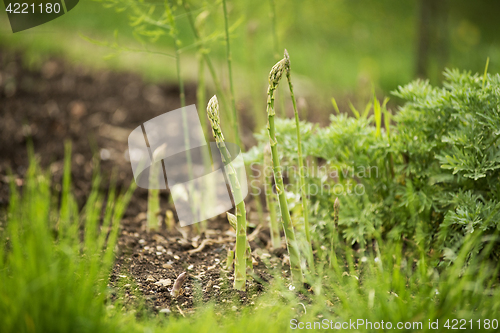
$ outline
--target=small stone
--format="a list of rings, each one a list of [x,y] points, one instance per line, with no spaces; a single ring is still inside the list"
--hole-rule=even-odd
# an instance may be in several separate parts
[[[147,242],[143,239],[140,239],[139,242],[139,244],[143,245]]]
[[[100,150],[100,156],[101,160],[109,160],[111,158],[111,154],[109,150],[104,148]]]
[[[171,285],[172,283],[171,279],[161,279],[153,284],[156,284],[154,285],[162,286],[166,287]]]
[[[194,265],[190,265],[186,268],[189,270],[192,270],[194,267]]]
[[[162,265],[163,268],[168,269],[172,269],[173,267],[171,264],[167,263],[166,263]]]
[[[178,260],[181,258],[177,255],[172,256],[174,257],[174,259]]]
[[[171,312],[171,310],[167,308],[164,308],[160,310],[159,313],[170,314]]]
[[[213,281],[211,280],[209,281],[208,282],[206,286],[206,289],[205,289],[208,294],[212,289],[213,287]]]
[[[146,280],[146,282],[153,282],[156,280],[152,277],[154,276],[149,275]]]
[[[85,115],[86,115],[87,112],[85,104],[81,101],[74,101],[69,104],[69,106],[70,112],[73,117],[78,120],[79,119]]]
[[[238,310],[237,306],[232,306],[232,311],[237,311]]]

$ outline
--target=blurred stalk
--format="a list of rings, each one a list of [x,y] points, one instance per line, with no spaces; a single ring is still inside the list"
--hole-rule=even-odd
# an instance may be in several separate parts
[[[191,29],[192,29],[196,44],[197,44],[198,52],[203,58],[207,66],[213,81],[217,95],[218,95],[222,105],[222,107],[227,108],[225,96],[222,86],[218,77],[214,66],[209,56],[208,55],[208,51],[205,43],[201,35],[201,22],[205,17],[203,16],[206,12],[201,13],[197,18],[197,21],[194,20],[191,12],[189,4],[183,0],[182,3],[184,7]],[[204,109],[204,102],[202,107],[201,105],[198,107]],[[228,116],[229,122],[231,120]]]
[[[239,125],[239,120],[238,113],[236,107],[235,98],[233,77],[232,68],[232,58],[230,45],[229,26],[227,10],[226,0],[222,0],[224,17],[225,28],[226,46],[227,59],[229,82],[230,94],[230,98],[232,110],[232,126],[234,131],[236,143],[239,147],[242,147],[240,138]]]
[[[340,205],[340,201],[339,201],[338,197],[337,197],[334,202],[334,215],[332,232],[331,241],[330,267],[334,269],[338,275],[339,273],[340,275],[338,262],[337,260],[336,253],[335,249],[336,249],[339,242],[338,225]]]
[[[153,162],[150,167],[149,182],[148,196],[147,209],[147,230],[157,230],[159,225],[158,216],[160,212],[160,202],[158,184],[158,170],[161,166],[161,162]]]
[[[184,140],[186,155],[187,170],[188,174],[190,180],[194,179],[192,167],[192,161],[190,149],[189,130],[185,107],[186,103],[184,86],[184,82],[181,73],[180,50],[182,43],[179,38],[178,31],[176,23],[175,18],[169,5],[168,2],[165,2],[165,12],[170,25],[169,33],[174,41],[175,54],[177,75],[179,84],[180,94],[180,98],[182,111],[182,115],[184,134]],[[194,228],[200,233],[200,227],[197,223]],[[191,210],[192,208],[194,214],[194,206],[196,205],[191,205]],[[192,192],[192,185],[190,185],[190,192]],[[195,214],[192,215],[196,216]]]

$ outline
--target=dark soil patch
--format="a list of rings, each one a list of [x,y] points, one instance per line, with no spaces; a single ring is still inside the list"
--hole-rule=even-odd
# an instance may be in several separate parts
[[[28,69],[20,55],[0,50],[0,209],[7,207],[9,198],[8,169],[15,175],[17,185],[21,188],[28,164],[27,143],[32,141],[37,159],[43,167],[49,167],[54,178],[55,190],[61,190],[59,185],[63,171],[64,141],[69,139],[72,144],[72,183],[77,200],[81,207],[90,191],[94,168],[93,155],[98,157],[103,178],[107,180],[113,171],[117,176],[117,187],[124,189],[133,179],[131,168],[126,156],[128,134],[138,125],[162,113],[180,107],[177,87],[168,85],[156,85],[145,83],[137,75],[107,71],[96,72],[55,59],[47,60],[36,69]],[[199,234],[189,227],[171,231],[165,230],[165,222],[159,232],[148,232],[145,227],[145,213],[147,209],[147,190],[137,189],[125,214],[120,232],[118,257],[111,279],[112,285],[123,287],[124,297],[133,298],[137,291],[145,297],[147,305],[154,310],[169,309],[173,312],[191,312],[200,302],[212,301],[230,306],[252,303],[252,298],[265,288],[271,277],[261,258],[269,265],[280,269],[284,249],[278,251],[279,257],[271,257],[267,250],[269,234],[265,228],[256,233],[251,245],[255,251],[255,279],[249,279],[246,292],[238,292],[230,288],[233,277],[231,270],[225,270],[227,250],[234,248],[235,235],[222,215],[208,222],[206,232]],[[177,276],[185,271],[190,275],[184,286],[184,294],[173,300],[169,291]],[[163,191],[160,198],[164,216],[166,209],[176,211],[168,202],[168,191]],[[188,84],[186,91],[187,104],[195,103],[195,87]],[[249,221],[255,226],[262,222],[251,212]],[[121,275],[132,279],[133,283],[120,284]],[[206,239],[207,246],[198,252],[192,252]],[[105,192],[108,186],[106,181],[101,186]]]

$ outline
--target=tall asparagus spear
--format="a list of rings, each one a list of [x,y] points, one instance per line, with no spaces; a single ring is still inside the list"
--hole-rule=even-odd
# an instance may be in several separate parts
[[[222,161],[227,167],[227,172],[234,198],[243,198],[240,185],[236,175],[236,172],[230,163],[231,157],[229,152],[225,144],[223,135],[220,124],[219,107],[218,101],[216,96],[213,96],[210,100],[207,107],[207,114],[211,124],[213,134],[222,157]],[[235,271],[234,288],[238,290],[245,290],[246,278],[246,262],[245,253],[247,246],[246,223],[246,210],[244,201],[242,199],[236,206],[236,216],[237,220],[236,227],[236,242],[235,265]]]
[[[285,234],[290,259],[290,263],[293,283],[295,284],[303,281],[299,248],[296,241],[294,229],[292,224],[284,190],[283,178],[277,148],[277,142],[275,132],[275,113],[274,102],[275,100],[274,93],[284,72],[287,70],[287,59],[282,59],[272,67],[269,77],[268,97],[267,102],[268,124],[268,131],[270,143],[274,175],[281,213],[283,226]]]
[[[291,78],[291,68],[289,54],[285,48],[284,54],[284,58],[286,61],[286,75],[289,87],[294,111],[296,127],[296,132],[298,151],[300,185],[304,222],[304,226],[307,242],[306,255],[309,268],[313,273],[315,270],[314,263],[313,252],[310,234],[309,215],[308,202],[306,190],[304,170],[304,163],[302,151],[299,116]]]

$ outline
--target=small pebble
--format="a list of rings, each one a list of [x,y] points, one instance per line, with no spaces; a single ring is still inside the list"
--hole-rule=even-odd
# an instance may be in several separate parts
[[[153,282],[156,280],[150,275],[149,275],[146,280],[148,282]]]
[[[164,287],[169,286],[173,283],[172,282],[171,279],[160,279],[159,281],[155,282],[155,285],[164,286]]]
[[[168,263],[164,264],[161,266],[166,269],[172,269],[172,265]]]
[[[174,259],[178,260],[181,258],[177,255],[172,256],[174,257]]]
[[[170,314],[171,312],[171,310],[167,308],[164,308],[160,310],[159,313]]]

